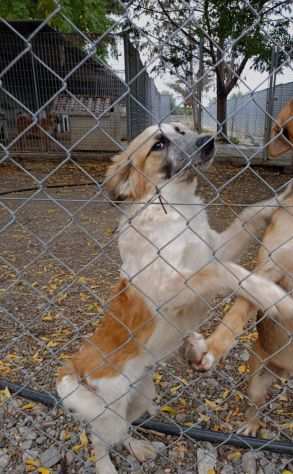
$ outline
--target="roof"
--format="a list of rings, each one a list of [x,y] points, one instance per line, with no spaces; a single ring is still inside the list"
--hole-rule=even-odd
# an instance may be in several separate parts
[[[122,80],[109,68],[99,61],[97,53],[89,57],[86,52],[88,44],[79,34],[66,34],[57,31],[47,25],[43,26],[33,37],[31,41],[32,49],[28,51],[26,42],[0,20],[0,71],[6,70],[2,77],[3,87],[33,112],[49,101],[63,86],[62,78],[66,78],[67,88],[71,93],[77,96],[104,97],[110,97],[114,100],[122,96],[127,89]],[[41,25],[42,21],[12,21],[11,26],[27,37]],[[0,102],[9,102],[9,107],[16,107],[15,103],[0,91]]]
[[[76,96],[77,101],[73,97],[62,95],[60,95],[55,99],[53,107],[53,111],[57,113],[69,114],[84,115],[88,115],[86,108],[96,115],[97,117],[105,111],[110,108],[111,104],[111,97],[94,97]]]
[[[17,31],[23,36],[27,38],[29,36],[44,22],[41,20],[17,20],[15,21],[10,21],[8,22],[11,27]],[[12,29],[8,26],[0,19],[0,34],[15,34]],[[41,32],[57,32],[51,27],[46,23],[41,27]]]

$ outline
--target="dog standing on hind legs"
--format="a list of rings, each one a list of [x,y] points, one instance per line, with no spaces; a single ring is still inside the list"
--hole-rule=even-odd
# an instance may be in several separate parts
[[[208,135],[199,135],[180,124],[172,123],[150,127],[131,142],[126,150],[114,158],[107,174],[107,184],[115,200],[119,198],[128,200],[120,222],[118,243],[122,262],[120,282],[105,317],[95,333],[73,358],[71,364],[60,371],[56,388],[65,405],[90,424],[96,455],[96,471],[100,474],[112,474],[116,471],[108,453],[113,445],[122,443],[141,461],[155,457],[155,449],[151,443],[129,437],[128,428],[131,422],[145,411],[154,412],[153,401],[155,390],[151,375],[154,367],[180,347],[185,336],[195,330],[205,318],[209,307],[208,299],[222,292],[234,291],[262,309],[275,305],[284,319],[293,313],[293,300],[284,298],[285,292],[272,282],[253,274],[233,262],[247,246],[252,235],[257,235],[266,226],[275,206],[287,196],[288,190],[278,197],[264,201],[251,208],[245,209],[223,233],[216,233],[209,225],[205,204],[198,195],[197,176],[212,162],[214,154],[214,138]]]

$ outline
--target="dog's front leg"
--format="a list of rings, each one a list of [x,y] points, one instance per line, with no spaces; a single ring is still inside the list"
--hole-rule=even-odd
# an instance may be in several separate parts
[[[195,304],[198,297],[203,298],[210,297],[217,294],[222,290],[227,291],[232,290],[234,294],[242,297],[226,316],[214,335],[207,341],[198,333],[191,335],[187,340],[187,357],[193,360],[196,366],[206,370],[212,366],[216,359],[220,357],[231,348],[237,335],[241,334],[246,323],[251,318],[251,312],[257,309],[269,310],[273,316],[278,318],[280,322],[285,321],[293,327],[293,301],[284,290],[273,282],[259,275],[250,273],[239,265],[228,262],[224,264],[210,264],[193,276],[186,279],[185,284],[189,289],[181,291],[174,299],[174,305],[182,305],[194,297]]]
[[[210,370],[219,360],[224,358],[236,343],[237,339],[243,332],[244,328],[248,321],[254,317],[256,310],[254,305],[242,297],[238,297],[232,307],[228,312],[212,334],[206,340],[200,333],[194,333],[187,337],[185,341],[184,352],[186,360],[199,370]]]
[[[249,244],[250,240],[256,236],[256,239],[269,223],[273,213],[282,203],[285,199],[292,191],[292,183],[290,183],[282,193],[275,197],[258,203],[243,210],[228,228],[223,232],[219,234],[215,232],[214,239],[214,249],[216,257],[223,261],[232,261],[239,260],[242,254]]]

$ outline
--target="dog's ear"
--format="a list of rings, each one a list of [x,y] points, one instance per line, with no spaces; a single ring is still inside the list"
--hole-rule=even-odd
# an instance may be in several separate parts
[[[132,162],[127,151],[126,151],[112,158],[112,163],[108,169],[106,175],[106,186],[110,195],[113,200],[122,200],[128,199],[133,200],[141,198],[145,193],[148,181],[145,177],[143,171],[138,169]]]
[[[269,146],[269,154],[273,157],[277,157],[284,154],[288,151],[293,149],[293,100],[290,100],[283,108],[278,115],[272,128],[272,132],[271,137],[272,141]]]
[[[106,187],[110,195],[113,200],[121,200],[126,199],[129,193],[129,182],[131,167],[131,163],[128,157],[124,151],[112,158],[112,162],[107,171],[106,176]]]

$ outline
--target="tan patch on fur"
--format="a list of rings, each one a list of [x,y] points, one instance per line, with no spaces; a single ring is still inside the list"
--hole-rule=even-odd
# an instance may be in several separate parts
[[[154,126],[149,129],[147,129],[132,141],[128,146],[127,150],[114,157],[110,166],[107,171],[107,180],[106,185],[108,190],[115,199],[119,198],[126,198],[132,200],[139,200],[154,188],[154,182],[156,174],[159,170],[162,163],[161,159],[164,155],[164,151],[151,152],[151,149],[157,139],[158,131],[156,132]]]
[[[269,146],[269,152],[272,157],[277,157],[286,152],[293,149],[293,98],[285,105],[279,113],[275,120],[274,126],[272,128],[272,138],[280,133],[280,127],[285,127],[288,132],[288,140],[279,135]],[[292,145],[287,141],[289,140]]]
[[[144,300],[134,288],[130,286],[126,279],[121,279],[114,291],[117,296],[112,301],[108,312],[97,327],[95,332],[81,348],[80,351],[74,354],[69,365],[60,369],[58,375],[59,381],[64,375],[76,374],[85,384],[87,376],[93,379],[112,377],[121,373],[127,361],[136,357],[143,351],[143,346],[154,332],[155,326],[155,320],[150,310]]]

